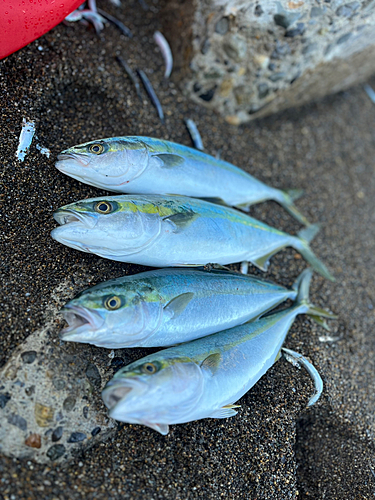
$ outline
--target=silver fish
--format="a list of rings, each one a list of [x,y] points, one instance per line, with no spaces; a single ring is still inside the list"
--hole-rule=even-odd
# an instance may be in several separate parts
[[[288,289],[258,278],[225,271],[202,271],[187,269],[162,269],[114,279],[85,290],[67,304],[61,311],[69,326],[62,331],[60,336],[63,340],[93,344],[97,346],[108,348],[169,346],[188,341],[239,325],[256,318],[288,299],[296,300],[298,286]]]
[[[323,318],[335,318],[332,314],[314,306],[308,301],[308,291],[312,271],[306,270],[301,277],[297,302],[290,308],[252,322],[149,355],[119,370],[105,388],[102,394],[104,402],[109,409],[111,418],[125,422],[145,425],[165,435],[169,433],[169,425],[188,422],[205,418],[226,418],[236,415],[235,404],[268,370],[279,358],[281,349],[287,334],[297,315],[306,314],[323,322]]]
[[[175,194],[203,198],[212,198],[216,201],[248,211],[251,205],[268,200],[273,200],[279,203],[302,224],[309,225],[307,219],[298,211],[293,202],[302,194],[301,190],[282,191],[268,186],[232,164],[186,146],[167,141],[146,137],[130,136],[101,139],[72,147],[60,153],[56,166],[60,171],[82,182],[104,189],[121,193],[148,194]]]
[[[155,267],[173,267],[200,266],[212,262],[222,265],[238,262],[249,261],[263,270],[267,269],[269,258],[283,248],[290,246],[299,251],[314,268],[318,272],[328,279],[333,279],[326,267],[312,252],[308,243],[318,230],[318,226],[310,226],[302,230],[298,236],[293,236],[273,228],[233,209],[204,201],[185,197],[152,195],[126,195],[83,200],[60,208],[54,214],[54,218],[61,226],[52,231],[51,236],[56,240],[70,247],[117,261],[133,263]]]

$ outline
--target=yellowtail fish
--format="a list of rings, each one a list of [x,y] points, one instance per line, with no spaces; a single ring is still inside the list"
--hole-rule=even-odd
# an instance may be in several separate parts
[[[202,198],[211,198],[215,201],[247,211],[251,205],[268,200],[273,200],[279,203],[302,224],[309,225],[307,219],[298,211],[293,202],[302,194],[301,190],[282,191],[268,186],[232,164],[183,145],[163,140],[138,136],[101,139],[72,147],[60,153],[56,166],[60,171],[82,182],[111,191],[122,193],[147,194],[180,195]]]
[[[312,271],[306,270],[301,276],[297,300],[292,307],[252,322],[149,355],[119,370],[103,390],[102,397],[111,417],[122,422],[145,425],[165,435],[169,433],[169,425],[183,423],[206,418],[226,418],[236,415],[237,402],[267,371],[278,359],[287,334],[297,315],[306,314],[324,324],[324,318],[334,318],[334,315],[312,305],[308,299],[308,290]],[[310,400],[310,404],[317,400],[318,393]],[[294,355],[293,351],[288,351],[288,355]],[[299,354],[299,362],[304,359]]]
[[[124,195],[83,200],[60,208],[54,214],[54,218],[61,226],[52,231],[51,236],[56,240],[70,247],[117,261],[133,263],[155,267],[174,267],[199,266],[213,263],[224,265],[237,262],[248,261],[263,270],[267,269],[269,258],[283,248],[290,246],[299,251],[318,273],[329,279],[334,279],[322,262],[314,255],[309,246],[309,242],[319,229],[313,225],[302,230],[298,236],[293,236],[273,228],[231,208],[188,197],[152,195]]]
[[[209,272],[189,269],[160,269],[114,279],[95,286],[84,291],[64,306],[62,313],[69,326],[63,329],[60,336],[62,340],[87,343],[106,348],[143,347],[169,346],[188,341],[239,325],[262,315],[287,299],[295,300],[297,293],[297,284],[290,289],[247,275],[231,272],[214,270]]]

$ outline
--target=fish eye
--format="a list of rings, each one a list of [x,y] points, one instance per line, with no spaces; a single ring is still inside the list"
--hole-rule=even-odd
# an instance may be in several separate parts
[[[116,296],[111,296],[106,299],[104,303],[105,307],[109,310],[115,310],[121,307],[121,301],[120,297]]]
[[[153,374],[157,371],[157,367],[152,363],[145,363],[142,367],[142,371],[145,373],[149,374]]]
[[[104,146],[100,144],[94,144],[90,146],[89,151],[94,154],[99,155],[104,152]]]
[[[111,211],[112,213],[112,206],[109,202],[103,201],[99,202],[95,205],[95,211],[101,214],[109,214]]]

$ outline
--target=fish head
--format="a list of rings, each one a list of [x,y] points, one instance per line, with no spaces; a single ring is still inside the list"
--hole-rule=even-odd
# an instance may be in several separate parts
[[[150,246],[160,234],[162,220],[152,204],[146,209],[142,210],[143,205],[134,203],[129,197],[113,197],[89,199],[76,202],[58,209],[53,215],[55,219],[61,226],[51,231],[51,236],[56,240],[72,248],[91,253],[114,260],[126,261],[126,256],[139,252]]]
[[[159,327],[162,319],[162,301],[158,293],[150,286],[143,286],[139,283],[126,285],[119,283],[119,278],[93,287],[84,291],[64,306],[61,312],[68,325],[60,332],[60,338],[65,341],[69,341],[94,344],[94,345],[113,349],[140,345],[146,339]]]
[[[111,417],[120,421],[145,425],[155,429],[164,434],[168,432],[168,424],[183,422],[189,420],[189,416],[194,420],[194,414],[203,393],[204,383],[204,375],[200,366],[192,359],[188,357],[174,356],[173,350],[169,349],[146,357],[127,366],[118,371],[112,380],[108,382],[102,393],[103,400],[108,409]]]
[[[148,153],[146,145],[139,138],[126,137],[121,138],[110,138],[93,141],[75,146],[63,151],[59,156],[55,166],[60,171],[80,181],[97,187],[114,191],[125,192],[128,183],[141,175],[147,167],[148,163]]]

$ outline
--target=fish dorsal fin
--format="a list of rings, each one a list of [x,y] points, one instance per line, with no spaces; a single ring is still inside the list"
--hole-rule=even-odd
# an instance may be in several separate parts
[[[225,405],[217,410],[208,417],[213,418],[228,418],[236,415],[238,412],[233,409],[236,408],[240,408],[240,406],[238,405]]]
[[[200,365],[202,369],[206,369],[210,371],[213,375],[215,374],[218,368],[219,364],[221,360],[221,354],[219,353],[215,353],[210,355],[209,355]]]
[[[195,293],[189,292],[181,294],[175,297],[167,303],[164,307],[164,311],[170,319],[174,319],[180,315],[185,309],[193,298]]]
[[[185,159],[181,156],[175,154],[169,153],[162,153],[154,155],[162,161],[162,168],[173,168],[182,165],[185,161]]]
[[[163,220],[172,222],[177,229],[182,229],[184,228],[193,221],[196,217],[196,213],[191,210],[189,210],[189,211],[177,213],[164,217]]]
[[[151,428],[163,435],[167,435],[169,432],[169,426],[166,424],[148,423],[146,423],[144,424]]]

